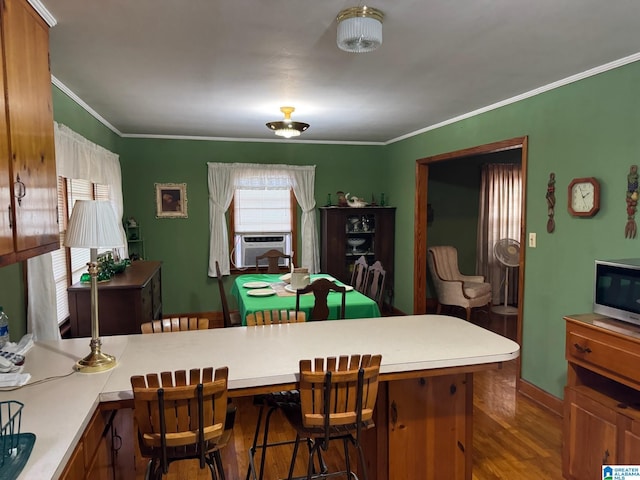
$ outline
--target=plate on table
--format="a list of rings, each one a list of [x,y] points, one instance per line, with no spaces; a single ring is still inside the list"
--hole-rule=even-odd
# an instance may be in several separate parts
[[[258,296],[258,297],[274,295],[276,293],[273,289],[269,288],[263,288],[261,289],[253,289],[248,291],[246,295],[253,296]]]
[[[344,285],[336,285],[339,286],[344,287],[346,292],[349,292],[354,290],[354,287],[350,285],[342,284]],[[337,293],[341,293],[339,292],[334,292]]]
[[[289,284],[288,284],[284,286],[284,290],[291,293],[296,293],[296,289],[294,288]]]
[[[249,281],[251,282],[247,282],[242,285],[244,288],[255,289],[263,289],[270,286],[270,283],[265,281]]]
[[[313,282],[320,279],[324,279],[328,280],[332,282],[334,282],[337,280],[333,277],[328,275],[324,276],[323,274],[323,276],[313,277],[315,278],[311,279],[311,282]]]
[[[291,273],[286,273],[288,274],[281,275],[279,278],[281,281],[287,283],[287,284],[290,283],[291,277]]]

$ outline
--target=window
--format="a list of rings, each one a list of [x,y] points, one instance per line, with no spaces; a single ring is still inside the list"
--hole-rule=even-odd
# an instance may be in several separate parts
[[[69,315],[69,309],[67,291],[68,286],[79,281],[82,274],[87,271],[87,264],[91,258],[89,249],[68,248],[63,246],[68,220],[76,200],[109,200],[109,186],[97,184],[83,180],[58,177],[58,221],[60,229],[60,249],[51,253],[52,257],[56,295],[57,318],[60,325]]]
[[[280,250],[287,254],[292,255],[292,240],[297,238],[295,230],[296,204],[293,192],[289,189],[249,189],[239,188],[234,191],[234,196],[230,209],[232,246],[231,251],[232,263],[238,268],[255,267],[255,257],[271,249]],[[289,267],[288,261],[282,260],[281,267]]]

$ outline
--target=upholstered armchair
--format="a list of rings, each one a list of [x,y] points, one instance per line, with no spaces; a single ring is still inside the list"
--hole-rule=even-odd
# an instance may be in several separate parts
[[[441,313],[442,305],[463,307],[466,311],[466,321],[470,320],[472,308],[487,306],[489,310],[492,297],[490,283],[486,283],[483,276],[472,275],[464,275],[459,272],[457,249],[452,246],[435,246],[428,248],[428,264],[437,295],[438,304],[436,313]]]

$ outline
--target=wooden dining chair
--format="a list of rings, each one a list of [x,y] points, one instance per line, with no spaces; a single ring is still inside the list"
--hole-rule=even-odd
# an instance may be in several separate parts
[[[332,291],[338,292],[342,294],[341,306],[338,312],[337,318],[341,319],[345,318],[346,306],[346,288],[338,285],[326,278],[318,278],[303,289],[296,290],[296,312],[300,311],[300,296],[310,292],[314,294],[314,304],[311,313],[308,317],[308,321],[327,320],[330,314],[328,304],[328,294]]]
[[[270,421],[273,414],[283,402],[295,402],[299,398],[297,390],[283,391],[253,396],[253,404],[260,406],[252,445],[250,449],[250,459],[246,479],[252,478],[261,480],[263,479],[267,448],[273,445],[281,445],[295,442],[279,442],[275,444],[269,444],[268,439]],[[246,327],[266,326],[289,323],[296,323],[305,322],[306,318],[305,312],[301,312],[285,310],[267,310],[246,314]],[[254,459],[258,450],[262,451],[259,470],[256,469]],[[262,430],[262,443],[257,443]],[[264,418],[264,426],[262,420],[266,408],[267,412]]]
[[[383,308],[383,301],[385,285],[386,271],[384,270],[380,261],[377,261],[368,268],[365,283],[365,295],[374,300],[378,305],[381,312]]]
[[[301,360],[299,364],[299,388],[300,402],[296,404],[288,404],[281,407],[287,419],[296,432],[296,441],[289,470],[288,479],[292,479],[300,440],[305,438],[310,443],[306,479],[316,479],[344,475],[349,479],[354,478],[367,479],[366,464],[361,442],[361,431],[374,427],[373,414],[377,396],[381,355],[354,355],[311,360]],[[330,440],[343,440],[345,470],[341,472],[329,472],[320,468],[320,473],[314,473],[313,455],[321,449],[327,451]],[[357,449],[361,469],[357,477],[351,468],[349,452],[349,442]]]
[[[256,257],[256,272],[264,272],[264,270],[261,270],[260,261],[266,259],[267,261],[267,267],[266,274],[275,274],[280,272],[279,260],[282,258],[287,259],[290,265],[291,260],[291,256],[286,254],[283,252],[278,250],[272,249]]]
[[[228,305],[226,294],[220,269],[218,261],[215,261],[216,277],[219,289],[223,312],[224,322],[224,327],[229,327],[242,325],[242,321],[239,312],[231,312]]]
[[[161,479],[163,474],[167,474],[170,463],[178,460],[199,459],[201,470],[208,466],[213,480],[225,478],[220,451],[228,442],[232,432],[225,428],[228,393],[227,389],[228,367],[222,367],[215,370],[210,367],[202,370],[194,368],[188,372],[182,370],[174,372],[151,373],[144,376],[131,376],[134,399],[134,412],[141,455],[150,459],[146,470],[145,479]]]
[[[141,325],[141,333],[145,334],[152,333],[170,332],[194,330],[201,330],[209,328],[209,321],[207,318],[185,317],[174,317],[142,323]]]
[[[359,257],[356,261],[353,266],[352,274],[350,283],[355,289],[361,293],[365,293],[365,289],[367,273],[369,267],[366,259],[364,255]]]
[[[301,311],[300,312],[288,310],[266,310],[250,313],[248,313],[245,318],[246,325],[249,326],[267,325],[276,324],[306,322],[306,313]]]

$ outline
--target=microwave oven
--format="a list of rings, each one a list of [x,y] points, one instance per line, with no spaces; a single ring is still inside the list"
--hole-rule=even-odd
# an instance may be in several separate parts
[[[640,259],[622,259],[620,260],[596,260],[595,264],[594,299],[593,312],[620,320],[640,325]]]

